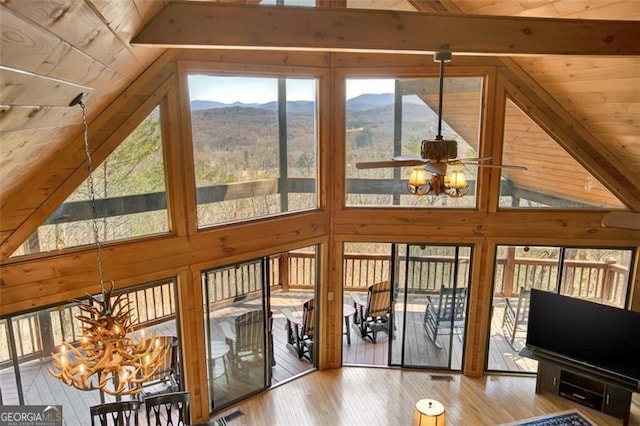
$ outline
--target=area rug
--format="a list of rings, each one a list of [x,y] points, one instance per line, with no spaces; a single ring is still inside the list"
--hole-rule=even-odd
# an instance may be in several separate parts
[[[509,423],[502,424],[499,426],[596,426],[596,424],[579,411],[575,409],[572,410],[561,412],[530,418]]]

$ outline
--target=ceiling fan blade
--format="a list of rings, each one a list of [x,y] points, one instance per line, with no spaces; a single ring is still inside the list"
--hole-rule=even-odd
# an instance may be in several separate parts
[[[527,168],[523,166],[513,165],[500,165],[484,164],[478,163],[476,164],[472,163],[468,165],[478,167],[497,168],[506,169],[527,170],[529,170]]]
[[[394,161],[396,160],[383,161],[365,162],[359,162],[355,165],[357,169],[367,169],[382,168],[395,167],[414,166],[423,165],[425,160],[419,160],[413,159],[415,160]]]
[[[452,161],[471,162],[478,162],[483,161],[490,160],[494,157],[478,157],[474,158],[458,158],[450,160],[448,161]]]
[[[393,157],[393,160],[396,161],[421,161],[419,162],[424,163],[428,160],[425,160],[417,156],[413,156],[401,155],[402,156],[397,156]]]
[[[603,218],[602,222],[602,226],[606,228],[616,228],[634,230],[640,230],[640,213],[617,211],[615,211],[608,214]]]

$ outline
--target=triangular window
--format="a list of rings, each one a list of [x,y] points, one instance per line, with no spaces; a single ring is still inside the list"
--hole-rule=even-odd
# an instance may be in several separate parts
[[[507,164],[524,166],[529,170],[502,169],[502,180],[500,192],[500,208],[584,208],[588,209],[599,208],[624,208],[623,204],[530,118],[511,101],[507,99],[506,106],[502,164]]]
[[[160,110],[157,106],[119,146],[99,165],[94,164],[93,177],[97,217],[96,221],[100,243],[168,232],[169,228],[160,119]],[[13,255],[14,256],[58,250],[95,243],[93,227],[91,197],[88,183],[86,179]]]

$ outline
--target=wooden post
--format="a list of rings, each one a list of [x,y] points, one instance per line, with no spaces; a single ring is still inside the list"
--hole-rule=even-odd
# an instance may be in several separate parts
[[[41,348],[43,358],[50,355],[51,353],[55,351],[55,346],[51,324],[50,310],[42,310],[38,312],[39,331],[40,333],[42,347]]]
[[[614,280],[615,273],[612,271],[611,266],[616,264],[616,259],[606,259],[605,262],[605,270],[603,286],[602,291],[602,300],[607,301],[611,301],[613,278]]]
[[[279,273],[280,283],[282,286],[282,292],[289,292],[289,253],[282,253],[279,257],[279,262],[278,260],[279,268]]]
[[[504,269],[503,274],[503,295],[506,297],[513,297],[513,284],[515,268],[515,247],[508,247],[507,251],[507,255]]]

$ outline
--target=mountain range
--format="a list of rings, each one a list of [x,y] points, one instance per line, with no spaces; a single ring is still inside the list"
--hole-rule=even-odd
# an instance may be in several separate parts
[[[352,111],[362,111],[374,108],[388,106],[394,103],[394,93],[385,93],[383,94],[363,94],[347,100],[347,110]],[[260,109],[273,111],[277,111],[278,103],[275,101],[264,103],[249,103],[235,102],[229,104],[215,101],[201,100],[192,100],[191,105],[192,111],[235,107]],[[314,112],[315,108],[315,102],[311,101],[288,101],[287,106],[288,112],[300,112],[305,113]],[[415,97],[409,97],[404,99],[404,103],[423,104]]]

